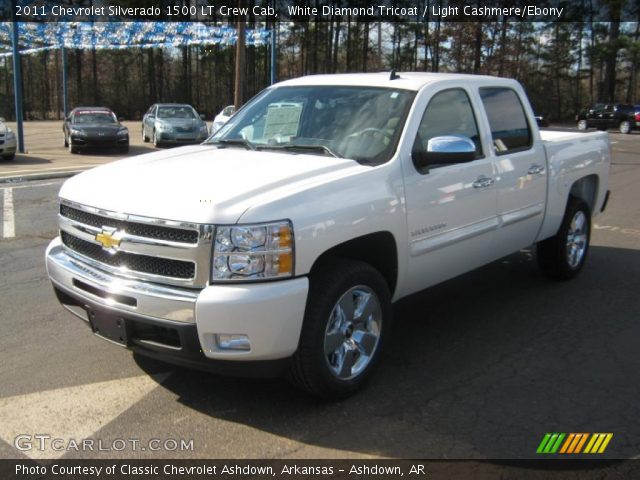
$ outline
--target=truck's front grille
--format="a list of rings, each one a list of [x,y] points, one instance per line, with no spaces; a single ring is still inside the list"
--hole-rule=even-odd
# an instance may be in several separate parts
[[[105,227],[112,227],[132,235],[160,240],[194,244],[198,243],[198,231],[192,230],[160,226],[121,220],[113,218],[105,217],[80,210],[61,203],[60,208],[60,214],[63,216],[84,224],[100,228]]]
[[[195,264],[192,262],[153,257],[148,255],[134,254],[126,252],[118,252],[111,254],[103,249],[100,245],[83,240],[64,231],[61,231],[61,238],[64,245],[76,252],[103,264],[118,268],[126,268],[127,270],[165,277],[181,279],[192,279],[195,275]]]

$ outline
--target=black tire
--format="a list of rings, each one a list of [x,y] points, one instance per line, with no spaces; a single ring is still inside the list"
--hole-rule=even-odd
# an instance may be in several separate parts
[[[11,161],[15,159],[15,153],[13,153],[8,155],[4,155],[3,154],[2,159],[6,161]]]
[[[142,130],[142,139],[144,143],[148,143],[150,141],[149,136],[148,138],[145,134],[145,130],[143,125]]]
[[[631,131],[631,124],[630,122],[625,120],[626,121],[621,121],[619,125],[619,129],[620,133],[625,134],[629,134]]]
[[[63,134],[64,140],[64,147],[67,148],[68,146],[68,140],[66,134]]]
[[[320,267],[310,275],[310,287],[298,349],[290,361],[289,378],[294,384],[312,395],[327,399],[340,399],[355,393],[367,381],[378,362],[391,328],[392,314],[390,295],[388,286],[381,274],[367,263],[348,259],[333,259]],[[352,306],[369,306],[372,313],[363,320],[363,316],[353,316],[353,322],[345,321],[349,315],[332,316],[333,312],[339,311],[338,302],[350,299]],[[343,335],[332,353],[325,353],[331,328]],[[340,379],[339,356],[347,351],[356,359],[352,364],[347,359],[347,353],[343,354],[343,365],[347,363],[352,366],[343,370],[352,376]],[[365,335],[371,340],[365,342]],[[353,348],[346,350],[347,344]],[[361,346],[358,337],[363,341]],[[367,349],[372,353],[365,354]]]
[[[72,154],[77,154],[79,151],[78,147],[74,146],[70,143],[68,144],[69,152]]]
[[[159,148],[161,147],[161,143],[158,138],[155,129],[152,134],[152,142],[154,146],[154,147]]]
[[[562,223],[556,235],[537,244],[537,257],[539,266],[542,272],[549,277],[561,280],[567,280],[576,276],[582,268],[586,260],[589,248],[591,228],[591,213],[587,203],[578,198],[570,196]],[[583,227],[584,241],[578,241],[577,238],[583,238],[572,234],[578,230],[575,223],[579,218],[583,219]],[[583,250],[579,257],[573,257],[572,254],[580,250],[577,245],[583,245]],[[570,234],[574,240],[570,242]]]

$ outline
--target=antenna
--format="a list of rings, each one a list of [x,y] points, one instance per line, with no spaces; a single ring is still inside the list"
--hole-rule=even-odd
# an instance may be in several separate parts
[[[399,77],[401,76],[397,75],[395,69],[392,69],[390,73],[390,74],[389,80],[393,80],[401,78]]]

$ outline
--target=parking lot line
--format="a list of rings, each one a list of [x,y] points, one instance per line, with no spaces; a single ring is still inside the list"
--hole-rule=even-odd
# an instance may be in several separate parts
[[[13,188],[8,188],[4,190],[3,215],[3,238],[13,238],[15,235],[15,220],[14,216],[13,193]]]

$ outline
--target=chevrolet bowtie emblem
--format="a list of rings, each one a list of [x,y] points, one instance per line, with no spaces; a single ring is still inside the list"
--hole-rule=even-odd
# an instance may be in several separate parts
[[[111,253],[115,253],[121,242],[122,237],[122,233],[118,232],[116,228],[108,227],[102,227],[102,231],[95,236],[95,240],[101,244],[103,248]]]

